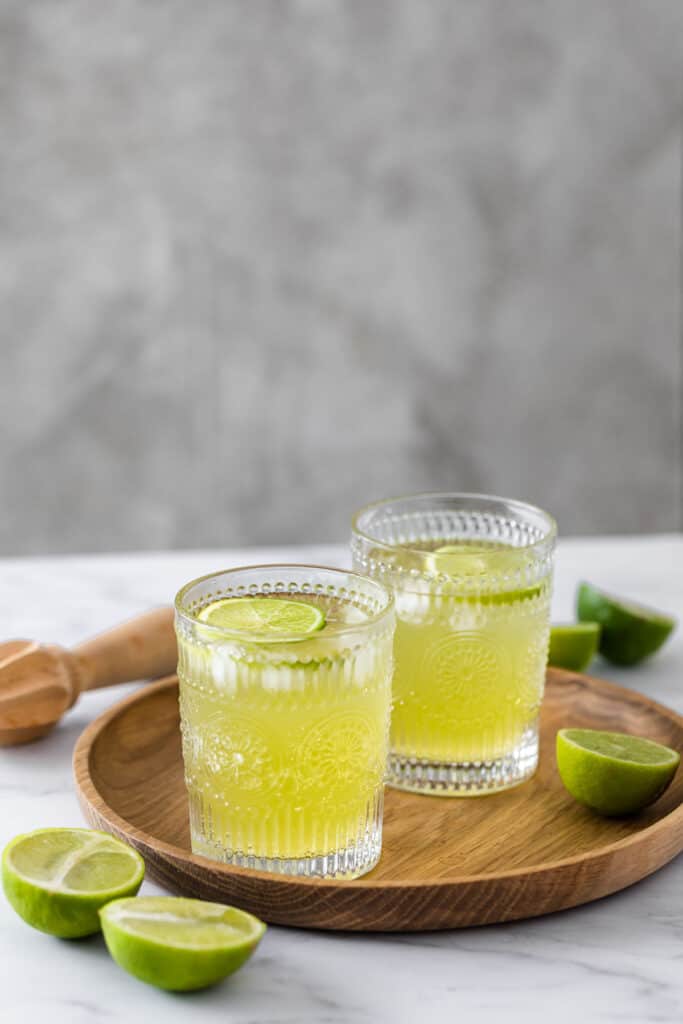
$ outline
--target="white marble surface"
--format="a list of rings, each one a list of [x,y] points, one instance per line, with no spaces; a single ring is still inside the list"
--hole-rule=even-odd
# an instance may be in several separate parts
[[[683,858],[638,885],[598,903],[543,919],[443,934],[362,937],[271,928],[252,962],[231,980],[213,990],[187,997],[164,994],[137,982],[113,965],[100,938],[73,943],[56,940],[27,928],[0,900],[0,1021],[4,1024],[90,1024],[94,1022],[229,1022],[233,1024],[367,1024],[464,1021],[491,1024],[507,1021],[544,1024],[680,1022],[683,1012]],[[179,584],[200,573],[225,566],[265,560],[304,560],[343,564],[344,547],[288,549],[2,560],[0,564],[0,592],[5,610],[2,633],[70,644],[156,603],[168,602]],[[75,739],[86,723],[126,690],[87,695],[53,736],[35,745],[0,752],[0,844],[16,833],[39,826],[83,824],[72,786],[70,758]],[[683,616],[683,536],[563,541],[558,554],[555,618],[570,617],[575,583],[583,577]],[[643,669],[627,672],[600,665],[597,671],[683,710],[683,633],[680,629],[664,652]]]

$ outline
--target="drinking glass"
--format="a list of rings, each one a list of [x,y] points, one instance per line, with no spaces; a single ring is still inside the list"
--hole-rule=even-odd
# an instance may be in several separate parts
[[[370,870],[380,858],[383,794],[388,745],[394,617],[393,597],[383,586],[355,573],[313,566],[268,565],[234,569],[201,578],[185,586],[176,598],[176,626],[179,654],[180,707],[185,777],[189,796],[192,851],[229,864],[290,875],[326,877],[356,877]],[[252,596],[301,600],[317,605],[325,615],[325,626],[316,633],[262,636],[210,626],[199,618],[201,610],[219,599]]]
[[[352,548],[353,567],[394,590],[396,609],[394,692],[388,782],[403,789],[448,795],[472,795],[504,789],[521,783],[535,772],[538,760],[538,721],[544,686],[549,634],[549,613],[556,528],[554,520],[540,509],[517,501],[483,495],[450,493],[418,495],[379,502],[360,510],[353,519]]]

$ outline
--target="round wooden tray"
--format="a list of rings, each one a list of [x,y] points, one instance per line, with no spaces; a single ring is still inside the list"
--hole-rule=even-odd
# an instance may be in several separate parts
[[[87,728],[75,746],[74,771],[81,806],[89,822],[129,841],[146,858],[149,874],[173,892],[235,904],[272,923],[313,928],[370,931],[444,929],[520,919],[572,907],[621,890],[660,868],[683,849],[683,771],[656,805],[630,819],[602,819],[576,804],[563,788],[555,767],[554,736],[563,725],[605,728],[645,735],[683,751],[683,717],[635,692],[589,677],[550,669],[542,716],[541,763],[535,778],[516,789],[483,798],[455,799],[414,795],[387,789],[383,849],[379,866],[360,880],[335,882],[281,877],[223,865],[190,853],[187,803],[182,771],[176,677],[146,687],[108,711]]]

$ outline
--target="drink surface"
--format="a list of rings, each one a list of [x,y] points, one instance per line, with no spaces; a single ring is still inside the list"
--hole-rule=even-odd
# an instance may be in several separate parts
[[[381,812],[391,694],[391,632],[382,631],[360,636],[348,628],[368,621],[363,608],[334,596],[286,593],[286,599],[316,604],[325,615],[324,627],[305,639],[287,643],[253,643],[204,637],[201,626],[179,633],[179,671],[184,763],[190,802],[194,851],[222,859],[275,871],[271,862],[324,856],[365,842]]]
[[[441,585],[421,584],[405,573],[395,587],[397,619],[395,642],[394,702],[391,733],[391,751],[404,757],[451,763],[494,761],[515,749],[529,728],[534,728],[543,694],[549,630],[548,619],[550,579],[530,579],[527,574],[528,553],[501,543],[471,542],[442,538],[381,552],[381,559],[404,571],[425,563],[424,555],[415,552],[432,552],[427,564],[429,574],[440,577]]]

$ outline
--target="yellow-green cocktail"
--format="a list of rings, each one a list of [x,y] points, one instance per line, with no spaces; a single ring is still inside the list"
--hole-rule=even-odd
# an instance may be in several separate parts
[[[554,523],[540,511],[513,501],[466,495],[423,495],[368,507],[356,516],[352,543],[355,567],[394,588],[397,617],[389,777],[394,786],[461,796],[494,791],[524,781],[536,768],[538,756],[538,715],[543,693],[548,641]]]
[[[391,598],[384,588],[355,574],[312,567],[272,566],[230,571],[189,584],[177,598],[180,695],[184,765],[189,798],[193,851],[230,863],[290,874],[352,877],[368,871],[379,858],[384,776],[388,745],[394,616]]]

